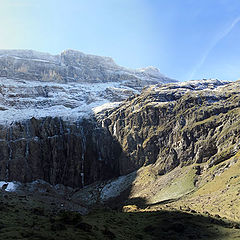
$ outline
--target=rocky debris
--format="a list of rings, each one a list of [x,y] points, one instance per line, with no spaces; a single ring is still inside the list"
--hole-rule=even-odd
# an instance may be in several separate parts
[[[4,184],[3,184],[1,188],[1,190],[5,191],[7,189],[8,185],[8,183]]]
[[[107,204],[110,200],[118,198],[123,192],[131,188],[133,182],[136,177],[137,172],[134,172],[127,175],[112,179],[104,181],[99,181],[93,184],[86,186],[82,189],[80,189],[76,191],[71,195],[71,199],[78,202],[84,202],[85,205],[92,206],[99,204]]]

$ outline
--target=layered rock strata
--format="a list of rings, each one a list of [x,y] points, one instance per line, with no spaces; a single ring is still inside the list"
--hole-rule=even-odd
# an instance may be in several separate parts
[[[82,187],[93,182],[110,178],[119,175],[118,161],[121,150],[120,146],[105,129],[99,127],[94,121],[88,120],[84,120],[72,123],[66,122],[59,118],[55,118],[47,117],[48,118],[37,119],[33,118],[22,122],[16,122],[10,126],[0,126],[0,179],[7,181],[11,181],[30,182],[37,179],[42,179],[54,185],[59,183],[68,186],[75,187]]]
[[[121,146],[124,154],[120,160],[120,171],[122,175],[131,172],[149,164],[154,164],[160,175],[170,171],[178,166],[184,166],[196,163],[209,162],[209,166],[220,163],[234,155],[240,148],[240,127],[239,129],[240,97],[239,93],[240,87],[240,82],[231,83],[215,80],[204,80],[202,81],[192,81],[184,83],[155,86],[149,88],[145,90],[138,96],[129,99],[122,105],[114,111],[109,113],[104,119],[100,119],[103,123],[107,123],[107,127],[113,136],[117,139]]]

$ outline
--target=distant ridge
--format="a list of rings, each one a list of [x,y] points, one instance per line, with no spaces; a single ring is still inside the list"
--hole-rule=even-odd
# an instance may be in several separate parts
[[[135,70],[122,67],[117,65],[112,58],[93,55],[74,50],[65,50],[60,54],[56,55],[30,50],[0,50],[0,77],[14,78],[21,79],[39,81],[51,81],[60,83],[77,82],[86,82],[90,83],[97,82],[110,82],[125,81],[136,82],[141,87],[151,84],[174,82],[176,82],[176,80],[167,77],[160,73],[158,69],[153,67],[149,67]]]

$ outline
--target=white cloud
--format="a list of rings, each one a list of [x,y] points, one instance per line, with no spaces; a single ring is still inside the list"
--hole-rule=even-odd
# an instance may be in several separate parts
[[[205,62],[209,54],[216,45],[229,34],[240,21],[240,16],[236,18],[235,18],[233,22],[222,32],[216,37],[208,47],[201,58],[198,64],[196,65],[191,73],[189,78],[192,79],[196,73],[202,66]]]

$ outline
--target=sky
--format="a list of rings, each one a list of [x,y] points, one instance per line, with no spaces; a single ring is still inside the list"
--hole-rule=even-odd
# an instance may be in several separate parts
[[[215,78],[232,81],[240,78],[240,0],[234,0],[0,0],[0,49],[30,49],[57,54],[66,49],[73,49],[96,55],[111,56],[117,64],[131,68],[139,68],[149,66],[158,67],[162,73],[169,77],[182,81],[206,78]]]

